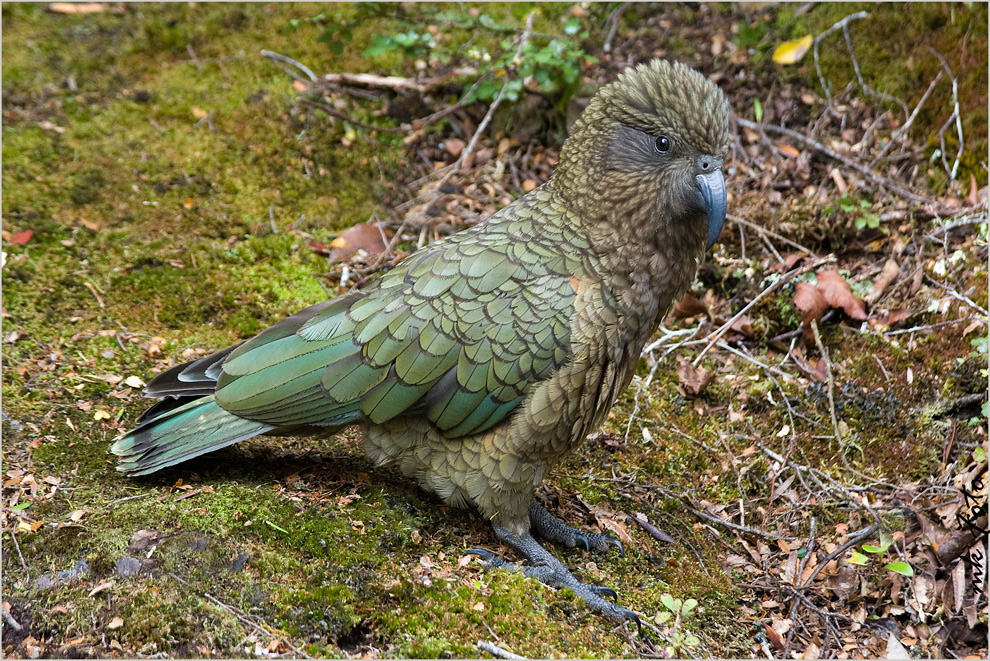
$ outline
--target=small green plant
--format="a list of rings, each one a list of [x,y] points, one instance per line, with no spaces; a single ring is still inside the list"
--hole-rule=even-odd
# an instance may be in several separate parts
[[[691,648],[696,647],[700,644],[700,640],[689,632],[681,629],[682,620],[686,619],[689,614],[697,608],[699,602],[690,598],[683,601],[673,597],[668,592],[661,595],[661,604],[668,610],[658,612],[653,621],[660,626],[674,620],[669,626],[667,636],[670,644],[665,650],[669,658],[685,657],[690,656],[687,652]]]
[[[426,31],[409,30],[391,35],[376,35],[373,39],[372,44],[362,52],[367,57],[373,57],[397,50],[402,50],[405,57],[412,58],[419,58],[427,56],[438,45],[432,34]]]
[[[763,107],[761,101],[757,98],[754,97],[753,101],[754,109],[754,117],[756,122],[758,123],[762,122],[763,116]]]
[[[517,101],[526,81],[530,76],[542,92],[551,95],[560,95],[565,99],[570,98],[577,89],[580,82],[580,75],[585,64],[596,62],[596,58],[587,54],[575,42],[565,38],[554,38],[542,46],[527,41],[517,59],[513,42],[507,39],[501,41],[502,52],[494,57],[483,52],[469,51],[469,55],[477,56],[479,75],[491,74],[466,95],[465,102],[494,100],[507,80],[505,96],[509,101]]]
[[[836,206],[832,206],[826,207],[823,211],[823,215],[828,215],[838,210],[840,210],[853,218],[857,230],[870,229],[875,229],[880,227],[880,217],[871,211],[873,204],[868,200],[848,195],[844,195],[836,201]],[[885,234],[889,231],[885,228],[880,228]]]
[[[476,101],[490,102],[505,88],[504,99],[509,102],[517,101],[526,88],[552,98],[561,108],[580,88],[582,70],[598,60],[585,52],[580,43],[590,36],[581,19],[575,16],[561,18],[562,35],[531,34],[520,50],[518,40],[519,30],[500,23],[484,12],[475,17],[463,9],[446,8],[438,11],[430,7],[424,7],[418,16],[404,15],[401,20],[402,27],[394,32],[374,36],[370,45],[362,52],[365,57],[376,57],[399,51],[405,59],[435,59],[449,66],[472,67],[477,73],[474,80],[465,86],[464,103]],[[349,22],[334,21],[327,24],[317,41],[325,44],[335,55],[339,55],[353,38],[351,26],[373,15],[360,4],[358,17]],[[466,30],[473,35],[468,44],[457,44],[455,39],[438,39],[436,35],[439,28],[450,30]],[[505,36],[497,41],[497,48],[489,52],[477,36],[483,33]]]
[[[867,554],[874,555],[879,562],[883,556],[893,543],[892,537],[887,533],[881,530],[880,537],[880,546],[874,546],[866,543],[862,545],[863,553],[853,550],[847,561],[861,566],[865,566],[871,563],[870,558]],[[913,568],[909,563],[901,561],[895,561],[884,564],[882,568],[908,577],[915,575]]]

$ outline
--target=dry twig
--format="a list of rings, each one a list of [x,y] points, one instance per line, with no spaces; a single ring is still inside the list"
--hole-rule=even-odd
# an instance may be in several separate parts
[[[699,354],[693,362],[696,367],[708,351],[717,344],[723,335],[730,329],[732,325],[765,296],[775,291],[795,277],[813,270],[827,263],[835,262],[836,257],[828,256],[813,263],[792,270],[786,273],[778,280],[765,289],[716,331],[709,335],[709,343]]]
[[[528,658],[508,651],[499,646],[494,643],[478,640],[475,645],[480,650],[486,652],[497,658],[506,659],[524,659]]]
[[[798,140],[857,171],[878,185],[909,200],[942,208],[936,202],[912,192],[901,185],[882,175],[877,173],[866,166],[840,153],[810,137],[793,130],[770,124],[760,124],[741,118],[735,119],[739,125],[758,131],[766,130]]]
[[[832,102],[832,97],[826,81],[822,72],[819,60],[819,45],[830,34],[839,29],[845,29],[845,27],[850,21],[855,20],[863,19],[868,17],[868,12],[862,11],[847,16],[834,24],[815,38],[813,45],[813,54],[816,70],[829,107],[831,110]]]
[[[318,79],[311,69],[295,60],[284,55],[263,49],[260,54],[278,63],[291,65],[305,74],[310,82],[314,82]],[[282,66],[283,70],[297,80],[303,81],[306,80],[302,78],[290,68]]]

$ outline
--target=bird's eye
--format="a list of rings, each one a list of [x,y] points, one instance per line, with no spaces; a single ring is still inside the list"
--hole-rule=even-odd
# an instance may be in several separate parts
[[[671,140],[665,135],[662,135],[657,137],[655,141],[655,145],[656,151],[660,153],[664,153],[668,152],[671,148],[672,144]]]

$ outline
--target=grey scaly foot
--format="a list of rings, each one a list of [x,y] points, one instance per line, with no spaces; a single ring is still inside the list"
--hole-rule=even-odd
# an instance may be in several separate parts
[[[581,583],[563,564],[541,546],[528,534],[519,535],[499,525],[494,525],[494,530],[500,539],[523,554],[531,564],[527,566],[521,566],[504,561],[485,549],[471,549],[467,553],[480,557],[487,567],[521,571],[526,575],[534,578],[551,587],[558,588],[567,587],[584,600],[588,607],[618,622],[631,620],[639,627],[640,621],[636,613],[606,600],[603,596],[616,596],[614,590],[606,587]]]
[[[620,541],[612,537],[596,533],[586,533],[569,526],[554,516],[542,506],[534,501],[529,504],[529,516],[532,529],[541,537],[549,541],[568,548],[572,548],[579,545],[590,551],[605,551],[611,546],[617,547],[621,555],[624,555],[624,548]]]

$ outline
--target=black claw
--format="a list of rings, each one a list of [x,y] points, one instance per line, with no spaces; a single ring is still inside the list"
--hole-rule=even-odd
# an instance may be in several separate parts
[[[628,609],[622,608],[620,606],[621,615],[627,620],[632,620],[637,625],[637,629],[641,631],[642,624],[640,619],[636,613]]]
[[[478,557],[484,562],[490,562],[494,559],[496,559],[495,555],[489,551],[479,548],[473,548],[466,551],[464,555],[473,555]]]
[[[617,599],[618,596],[616,591],[608,587],[604,586],[589,584],[587,586],[589,590],[599,595],[606,598]]]
[[[575,543],[580,542],[584,547],[586,551],[590,551],[590,545],[589,538],[584,534],[579,532],[575,532],[574,539],[575,539]]]
[[[624,547],[620,540],[606,535],[605,540],[607,544],[611,544],[617,547],[619,551],[621,557],[624,557]]]

